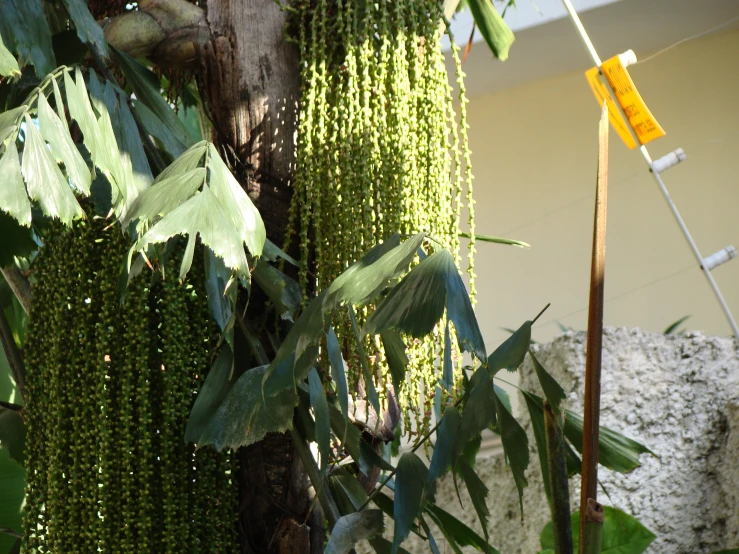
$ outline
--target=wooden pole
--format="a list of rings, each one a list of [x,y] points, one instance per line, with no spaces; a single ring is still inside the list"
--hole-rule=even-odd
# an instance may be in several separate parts
[[[584,404],[584,424],[582,454],[582,478],[580,512],[580,554],[594,554],[585,549],[585,527],[599,524],[588,515],[594,512],[588,509],[589,498],[592,502],[597,502],[597,475],[599,428],[603,318],[605,255],[607,200],[608,144],[609,123],[607,106],[604,102],[599,128],[599,146],[591,268],[591,278],[588,317]]]

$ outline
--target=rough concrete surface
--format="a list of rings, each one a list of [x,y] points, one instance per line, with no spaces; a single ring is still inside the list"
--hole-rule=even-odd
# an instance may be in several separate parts
[[[600,492],[599,501],[631,513],[658,536],[648,550],[648,554],[708,554],[721,549],[739,547],[739,360],[733,339],[710,337],[698,332],[675,335],[650,333],[637,329],[605,329],[603,341],[601,424],[647,445],[660,459],[642,454],[642,466],[625,476],[601,468],[598,476],[611,498]],[[477,471],[489,490],[488,503],[490,511],[490,542],[503,554],[531,554],[539,551],[539,533],[549,518],[533,437],[530,431],[531,461],[527,475],[529,485],[524,494],[524,519],[521,523],[516,488],[501,456],[477,459]],[[548,344],[533,346],[538,359],[569,393],[567,407],[581,414],[585,356],[585,332],[568,332]],[[437,502],[479,532],[480,527],[463,483],[459,491],[464,509],[460,508],[452,479],[448,476],[438,485]],[[521,370],[522,388],[540,391],[532,366],[528,360]],[[413,553],[429,552],[428,546],[412,535],[402,546]],[[574,511],[579,503],[579,482],[574,477],[571,483],[571,498]],[[434,533],[442,554],[453,552],[439,532]],[[519,420],[528,420],[524,412]]]

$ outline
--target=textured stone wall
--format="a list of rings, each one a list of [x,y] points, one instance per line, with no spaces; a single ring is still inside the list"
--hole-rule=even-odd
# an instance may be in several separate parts
[[[647,551],[651,554],[706,554],[725,548],[739,548],[739,361],[736,343],[731,339],[711,337],[698,333],[671,336],[634,329],[608,329],[604,331],[601,423],[647,445],[659,458],[642,455],[642,466],[626,476],[601,469],[598,476],[611,498],[599,491],[599,501],[631,513],[659,537]],[[532,447],[530,469],[526,472],[529,484],[524,496],[524,519],[521,523],[515,486],[501,456],[477,459],[477,470],[490,491],[488,503],[491,512],[490,541],[503,554],[531,554],[539,551],[538,534],[550,517],[543,489],[537,456]],[[585,333],[568,332],[548,344],[533,347],[539,360],[569,393],[568,408],[581,413],[585,354]],[[460,492],[464,509],[460,507],[452,479],[446,478],[440,485],[437,500],[447,509],[479,531],[474,510],[462,485]],[[522,369],[522,388],[539,391],[534,372],[528,361]],[[402,545],[415,554],[429,549],[412,536]],[[571,483],[573,510],[579,502],[579,482],[574,478]],[[435,533],[442,554],[453,552],[439,533]],[[530,446],[535,443],[530,432]]]

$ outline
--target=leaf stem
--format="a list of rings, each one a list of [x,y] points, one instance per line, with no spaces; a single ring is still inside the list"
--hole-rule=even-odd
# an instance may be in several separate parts
[[[331,496],[326,485],[326,481],[321,476],[320,470],[306,444],[305,440],[293,425],[293,427],[290,432],[295,448],[312,483],[322,509],[329,523],[329,530],[332,530],[340,516],[338,509],[334,500]]]
[[[5,410],[13,411],[18,413],[22,412],[23,408],[21,405],[16,404],[0,400],[0,408],[7,409]]]
[[[0,271],[26,314],[30,316],[31,302],[31,288],[28,280],[15,265],[10,265],[0,269]]]
[[[13,337],[12,331],[4,310],[0,306],[0,342],[7,358],[11,371],[12,376],[17,386],[22,399],[25,393],[25,366],[20,352]]]

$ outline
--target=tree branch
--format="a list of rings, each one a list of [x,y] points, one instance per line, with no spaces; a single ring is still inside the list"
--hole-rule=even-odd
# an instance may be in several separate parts
[[[31,288],[28,280],[15,265],[11,265],[0,269],[0,271],[24,310],[26,314],[30,314],[31,302]]]
[[[0,342],[7,358],[11,371],[12,376],[20,393],[22,399],[24,397],[25,389],[25,367],[19,350],[13,337],[12,331],[4,310],[0,306]]]
[[[0,527],[0,533],[8,535],[13,537],[22,539],[23,538],[23,534],[16,531],[10,528],[4,527]]]

